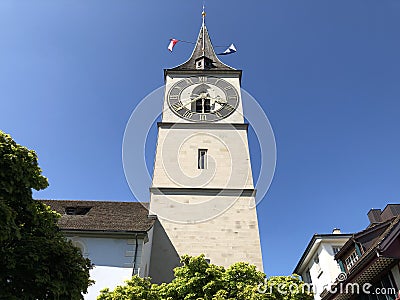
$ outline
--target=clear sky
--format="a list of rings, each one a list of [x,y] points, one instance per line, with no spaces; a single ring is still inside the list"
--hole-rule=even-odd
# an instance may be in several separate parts
[[[214,45],[228,45],[233,41],[239,52],[221,59],[226,63],[243,71],[242,87],[254,96],[265,111],[273,127],[277,144],[277,169],[270,191],[258,207],[258,214],[265,271],[268,275],[291,274],[313,233],[330,233],[335,226],[347,233],[364,229],[368,223],[366,214],[370,208],[382,208],[388,203],[399,203],[400,196],[400,0],[270,0],[264,1],[208,0],[206,4],[208,29]],[[170,37],[195,42],[201,23],[201,0],[138,1],[127,0],[113,1],[94,0],[80,1],[29,1],[1,0],[0,5],[0,129],[11,134],[17,142],[37,151],[40,164],[50,183],[49,189],[34,194],[35,198],[109,200],[134,200],[124,177],[121,156],[124,129],[132,111],[142,98],[163,84],[163,69],[173,67],[185,61],[192,51],[192,44],[178,44],[171,55],[166,48]],[[155,134],[149,137],[149,162],[153,159]],[[250,144],[255,170],[259,163],[253,139]]]

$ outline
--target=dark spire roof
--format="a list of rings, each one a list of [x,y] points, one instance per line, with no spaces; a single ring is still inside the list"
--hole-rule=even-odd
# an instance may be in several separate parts
[[[170,69],[176,71],[185,70],[235,70],[235,69],[222,63],[216,55],[211,42],[206,26],[205,27],[204,21],[200,31],[197,40],[196,45],[190,58],[184,63],[174,68]]]

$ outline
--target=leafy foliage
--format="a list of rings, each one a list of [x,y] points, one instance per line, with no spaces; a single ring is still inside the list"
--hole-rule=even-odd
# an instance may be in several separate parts
[[[98,298],[98,300],[195,300],[309,300],[313,299],[312,294],[302,290],[304,283],[296,276],[282,276],[272,277],[265,281],[266,275],[256,269],[256,267],[247,263],[236,263],[226,269],[220,266],[209,264],[205,259],[203,254],[197,257],[183,256],[181,259],[183,266],[179,267],[174,270],[175,278],[171,283],[158,285],[152,284],[149,278],[140,278],[136,275],[126,282],[126,285],[117,287],[113,292],[108,289],[103,290]]]
[[[271,277],[266,281],[264,285],[259,288],[263,293],[269,297],[265,299],[278,300],[310,300],[314,299],[314,298],[309,286],[302,282],[299,276],[295,274],[291,276],[275,276]]]
[[[126,281],[126,286],[119,286],[114,289],[111,293],[108,288],[102,290],[101,294],[97,299],[106,300],[126,299],[135,300],[141,300],[145,299],[152,300],[157,300],[161,299],[159,296],[159,291],[157,285],[154,285],[151,283],[149,278],[141,278],[137,276],[133,276],[130,280]]]
[[[58,215],[47,206],[32,199],[32,188],[39,190],[46,188],[48,184],[47,179],[41,175],[41,170],[38,165],[36,153],[18,144],[8,135],[0,130],[0,270],[0,299],[82,299],[82,292],[86,292],[90,283],[89,272],[91,265],[90,261],[82,257],[80,251],[64,238],[57,225]]]

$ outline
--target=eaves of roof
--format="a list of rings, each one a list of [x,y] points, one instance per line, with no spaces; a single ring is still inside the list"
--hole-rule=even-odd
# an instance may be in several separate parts
[[[298,274],[302,272],[304,262],[308,256],[313,254],[311,250],[316,242],[320,239],[321,240],[328,240],[337,239],[350,238],[353,236],[350,234],[314,234],[307,246],[293,272],[293,273]]]

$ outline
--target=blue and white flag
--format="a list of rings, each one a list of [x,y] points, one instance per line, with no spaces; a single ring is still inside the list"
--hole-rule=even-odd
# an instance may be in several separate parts
[[[223,53],[219,53],[218,55],[226,55],[235,53],[237,51],[234,45],[235,44],[231,44]]]

